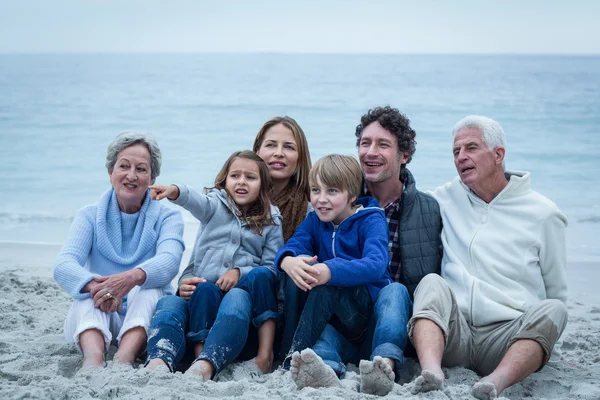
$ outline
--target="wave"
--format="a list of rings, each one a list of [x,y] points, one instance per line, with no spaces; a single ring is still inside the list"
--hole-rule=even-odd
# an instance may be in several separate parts
[[[4,212],[0,212],[0,223],[6,224],[9,223],[18,224],[41,223],[72,223],[74,216],[72,215],[65,215],[46,213],[22,213]]]
[[[577,219],[577,222],[580,223],[600,223],[600,216],[589,216],[587,217],[582,217]]]
[[[60,247],[64,244],[62,242],[52,241],[42,241],[20,240],[8,240],[0,239],[0,246],[6,245],[19,246],[29,246],[46,247],[50,247],[54,248],[56,247]]]
[[[46,223],[70,223],[74,220],[74,215],[64,215],[48,213],[33,213],[11,212],[0,212],[0,224],[23,224]],[[186,212],[182,214],[185,225],[198,225],[199,221],[189,213]]]

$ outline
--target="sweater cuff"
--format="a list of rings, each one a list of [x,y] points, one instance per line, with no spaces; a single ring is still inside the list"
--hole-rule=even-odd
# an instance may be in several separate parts
[[[72,293],[72,295],[73,299],[78,300],[83,300],[91,297],[89,292],[81,292],[81,291],[87,284],[93,280],[95,275],[94,275],[90,274],[89,276],[80,282],[75,289],[74,293]]]
[[[330,271],[330,278],[329,282],[326,283],[326,285],[339,286],[339,285],[336,280],[337,276],[336,272],[337,270],[335,267],[335,263],[330,263],[331,260],[327,260],[329,261],[324,261],[323,264],[327,265]]]
[[[254,267],[250,266],[245,266],[243,267],[234,267],[238,269],[239,269],[240,273],[240,280],[250,272]]]
[[[296,256],[294,252],[291,250],[287,250],[281,254],[277,257],[276,256],[274,267],[275,267],[275,271],[281,274],[286,274],[286,272],[281,269],[281,264],[284,258],[289,256],[294,257]]]
[[[186,185],[180,184],[182,185],[174,184],[179,190],[179,196],[177,199],[173,200],[168,199],[170,200],[169,201],[175,204],[180,206],[184,206],[188,201],[189,197],[189,189]]]

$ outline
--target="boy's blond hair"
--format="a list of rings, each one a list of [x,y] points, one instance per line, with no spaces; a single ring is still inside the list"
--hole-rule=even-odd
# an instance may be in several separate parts
[[[309,176],[309,184],[314,187],[317,183],[317,175],[322,184],[328,187],[336,188],[343,191],[347,191],[350,198],[356,198],[360,195],[362,180],[362,171],[358,162],[354,157],[337,154],[329,154],[319,159],[314,165],[310,171]]]

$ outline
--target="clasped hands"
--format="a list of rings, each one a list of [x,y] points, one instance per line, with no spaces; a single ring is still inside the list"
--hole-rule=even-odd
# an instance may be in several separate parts
[[[90,296],[94,302],[95,307],[106,313],[110,313],[118,311],[122,308],[122,297],[118,293],[114,292],[104,284],[111,276],[97,276],[84,287],[84,291],[87,290],[90,294]]]
[[[310,290],[317,286],[323,285],[329,282],[331,278],[331,272],[328,266],[323,263],[315,263],[317,259],[317,255],[311,257],[301,256],[291,257],[293,256],[288,256],[283,259],[281,263],[281,269],[287,273],[294,282],[298,288],[304,291]]]
[[[84,287],[83,292],[89,292],[95,306],[104,312],[109,313],[122,310],[122,300],[133,287],[145,281],[145,272],[138,268],[117,274],[106,276],[96,276]]]

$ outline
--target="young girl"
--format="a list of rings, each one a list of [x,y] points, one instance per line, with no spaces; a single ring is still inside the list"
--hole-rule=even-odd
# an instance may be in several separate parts
[[[217,176],[214,187],[203,194],[191,190],[184,185],[150,186],[153,199],[160,200],[166,198],[185,208],[201,221],[202,227],[196,239],[189,266],[185,269],[179,281],[178,296],[166,296],[159,301],[149,334],[147,367],[152,369],[165,364],[172,372],[189,348],[197,358],[187,372],[203,376],[203,380],[211,379],[227,365],[239,357],[246,344],[246,350],[241,358],[256,355],[256,363],[262,372],[270,371],[273,358],[273,340],[276,320],[278,316],[275,292],[277,280],[273,264],[275,254],[283,244],[280,213],[270,203],[267,196],[270,184],[268,169],[263,160],[251,151],[241,151],[231,155]],[[250,321],[258,330],[248,339]]]

